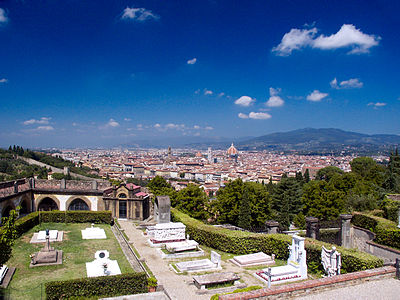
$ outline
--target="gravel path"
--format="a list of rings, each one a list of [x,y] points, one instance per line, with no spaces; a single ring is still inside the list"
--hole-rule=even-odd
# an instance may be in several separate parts
[[[369,300],[395,300],[400,299],[400,280],[391,278],[385,279],[371,281],[352,286],[339,288],[306,296],[298,297],[294,298],[297,300],[321,300],[319,299],[328,300],[352,300],[356,299]]]

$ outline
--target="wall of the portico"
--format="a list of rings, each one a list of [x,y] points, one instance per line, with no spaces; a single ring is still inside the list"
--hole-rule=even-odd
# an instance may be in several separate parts
[[[72,201],[76,199],[82,199],[88,206],[91,211],[97,211],[104,210],[104,203],[101,196],[78,195],[52,194],[34,194],[34,203],[35,211],[37,211],[40,203],[44,198],[50,198],[55,201],[57,205],[59,210],[64,211],[68,210],[68,208]]]

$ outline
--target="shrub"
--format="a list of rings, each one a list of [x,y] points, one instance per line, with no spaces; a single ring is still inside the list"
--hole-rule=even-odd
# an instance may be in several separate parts
[[[97,224],[102,223],[111,224],[113,221],[111,211],[45,211],[40,213],[40,218],[41,222],[70,223],[95,223]]]
[[[91,297],[95,296],[100,297],[108,297],[113,296],[146,293],[148,289],[147,286],[147,278],[145,273],[130,273],[128,274],[110,276],[106,276],[60,281],[47,282],[45,285],[46,299],[50,300],[61,299],[67,299],[71,297]]]
[[[148,286],[151,287],[157,287],[158,283],[157,285],[157,279],[154,277],[149,277],[148,280]]]
[[[236,293],[247,292],[255,290],[262,289],[263,287],[257,285],[255,286],[250,286],[245,288],[237,289],[232,292],[225,293],[221,294],[216,294],[212,296],[211,296],[210,300],[218,300],[220,295],[234,294]]]
[[[195,240],[199,243],[215,249],[235,254],[247,254],[261,251],[269,255],[275,254],[277,259],[287,260],[289,254],[288,247],[291,243],[291,236],[280,234],[260,234],[241,231],[233,231],[208,225],[194,219],[175,209],[171,209],[173,220],[183,222],[186,226],[186,232]],[[382,266],[384,261],[374,256],[354,250],[337,247],[338,251],[342,254],[342,273],[353,272]],[[321,259],[320,261],[322,245],[330,249],[332,245],[327,243],[307,238],[305,243],[305,247],[307,252],[307,263],[315,262],[319,267],[322,271]]]
[[[397,226],[395,222],[379,217],[371,215],[360,213],[354,213],[351,221],[353,225],[366,229],[370,230],[376,234],[374,241],[379,244],[384,245],[395,248],[400,249],[400,230]]]

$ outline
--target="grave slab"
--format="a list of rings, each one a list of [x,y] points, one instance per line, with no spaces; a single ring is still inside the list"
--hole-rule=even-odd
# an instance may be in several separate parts
[[[95,260],[91,262],[86,263],[87,277],[94,277],[103,276],[116,275],[121,274],[121,270],[120,269],[117,261],[115,260],[110,260],[109,257],[109,252],[106,250],[100,250],[95,253]]]
[[[92,226],[83,230],[81,230],[82,235],[82,239],[105,239],[107,238],[104,229],[98,227],[94,227],[94,224],[92,224]]]
[[[250,254],[238,256],[236,256],[228,261],[230,261],[236,265],[242,267],[247,267],[259,265],[271,265],[275,264],[274,255],[272,257],[262,252],[259,252]]]
[[[195,285],[198,289],[206,289],[206,288],[214,285],[232,282],[233,283],[241,278],[238,275],[232,272],[224,272],[222,273],[217,273],[201,275],[197,276],[193,276],[193,280]]]

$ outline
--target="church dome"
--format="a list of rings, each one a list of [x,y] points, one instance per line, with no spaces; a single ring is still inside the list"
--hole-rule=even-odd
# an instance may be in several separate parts
[[[227,154],[230,156],[234,156],[238,155],[238,150],[234,147],[233,142],[227,151]]]

